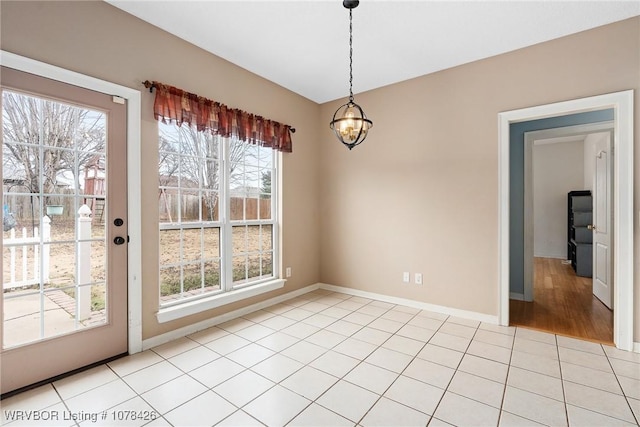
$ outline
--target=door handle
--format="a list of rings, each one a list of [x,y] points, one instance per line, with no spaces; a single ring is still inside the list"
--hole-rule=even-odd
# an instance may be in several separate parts
[[[596,226],[591,224],[589,225],[587,225],[587,229],[593,231],[597,230],[596,229]]]
[[[117,245],[121,245],[125,243],[125,239],[123,237],[119,236],[118,236],[114,238],[114,243]]]

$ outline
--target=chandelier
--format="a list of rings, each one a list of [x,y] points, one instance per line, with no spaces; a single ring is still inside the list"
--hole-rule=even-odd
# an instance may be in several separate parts
[[[338,139],[350,150],[364,141],[367,135],[369,130],[373,125],[372,121],[367,118],[362,108],[354,102],[353,89],[352,90],[353,80],[353,52],[352,43],[353,39],[352,34],[352,10],[359,5],[359,0],[343,0],[343,6],[349,10],[349,44],[350,48],[349,55],[349,68],[350,72],[349,83],[349,87],[350,93],[348,102],[338,108],[334,114],[333,119],[330,124],[331,129],[334,131]]]

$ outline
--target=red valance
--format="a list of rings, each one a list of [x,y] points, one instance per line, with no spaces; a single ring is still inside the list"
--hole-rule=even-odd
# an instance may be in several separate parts
[[[292,144],[291,133],[295,131],[288,125],[277,122],[237,109],[232,109],[225,105],[162,83],[154,81],[144,83],[146,87],[156,88],[156,95],[154,105],[154,117],[164,123],[173,122],[180,126],[184,123],[195,126],[198,131],[207,131],[225,137],[235,137],[247,143],[268,147],[284,152],[292,152]]]

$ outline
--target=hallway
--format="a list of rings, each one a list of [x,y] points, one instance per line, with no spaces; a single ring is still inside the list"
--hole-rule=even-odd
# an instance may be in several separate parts
[[[570,264],[564,264],[563,260],[548,258],[534,258],[534,302],[529,302],[510,300],[510,325],[537,329],[557,334],[580,338],[607,344],[613,344],[613,313],[592,294],[592,279],[576,276]]]

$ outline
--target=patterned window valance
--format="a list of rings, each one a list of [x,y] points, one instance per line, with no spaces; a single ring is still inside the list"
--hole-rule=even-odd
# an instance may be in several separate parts
[[[174,122],[179,126],[185,123],[195,126],[197,130],[227,137],[235,137],[247,143],[268,147],[284,152],[292,152],[292,144],[291,133],[296,131],[290,126],[277,122],[237,109],[232,109],[225,105],[156,81],[150,82],[145,80],[144,84],[147,88],[156,89],[156,93],[154,105],[154,117],[164,123]]]

